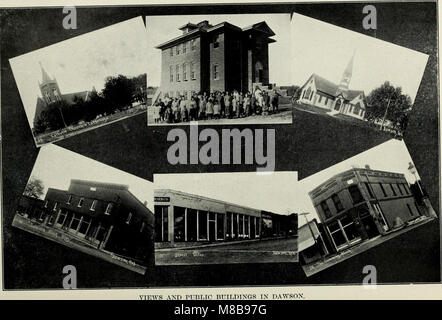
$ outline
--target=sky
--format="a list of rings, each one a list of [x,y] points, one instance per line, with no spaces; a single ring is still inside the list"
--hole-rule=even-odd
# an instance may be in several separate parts
[[[363,168],[368,164],[372,170],[380,170],[405,174],[406,180],[410,183],[415,183],[415,178],[408,170],[409,162],[413,162],[404,142],[394,139],[388,141],[348,159],[310,176],[299,181],[296,194],[294,192],[294,202],[296,202],[296,212],[301,213],[311,213],[307,216],[309,220],[315,218],[319,221],[311,200],[308,193],[331,177],[337,174],[350,169],[354,167]],[[299,225],[305,224],[305,218],[301,216]],[[416,174],[419,180],[419,175]]]
[[[291,79],[290,72],[287,72],[287,65],[290,61],[291,40],[290,33],[290,14],[233,14],[229,15],[188,15],[184,16],[180,15],[170,16],[150,16],[146,17],[146,22],[148,45],[148,50],[147,52],[149,63],[147,75],[148,81],[148,86],[159,86],[161,81],[161,50],[154,48],[158,45],[181,35],[183,33],[178,28],[188,23],[197,23],[204,20],[208,20],[210,24],[215,25],[225,21],[242,28],[246,27],[259,22],[265,21],[274,32],[275,36],[271,37],[277,41],[269,45],[269,74],[270,82],[279,85],[287,85],[291,84]]]
[[[103,88],[106,77],[121,74],[130,77],[145,73],[147,67],[145,27],[141,16],[75,37],[31,52],[11,59],[10,62],[28,120],[32,128],[37,98],[41,94],[38,83],[42,81],[42,76],[39,62],[41,62],[44,68],[51,78],[56,78],[62,94],[90,90],[95,87],[98,92]]]
[[[329,80],[338,84],[346,67],[354,52],[355,53],[352,77],[348,88],[355,90],[364,90],[367,96],[373,88],[378,87],[387,80],[397,87],[402,87],[403,92],[408,94],[414,102],[414,100],[428,59],[428,55],[355,32],[295,13],[292,18],[291,30],[292,42],[292,66],[293,84],[301,86],[307,81],[311,74],[315,73]]]
[[[58,146],[50,144],[40,148],[38,156],[32,171],[31,176],[42,180],[44,187],[44,193],[41,198],[43,199],[49,187],[63,190],[67,190],[71,179],[77,179],[108,183],[115,183],[129,186],[129,191],[143,203],[147,200],[149,209],[153,212],[153,183],[109,166]]]
[[[154,180],[155,188],[164,189],[171,189],[188,193],[207,197],[261,210],[265,210],[281,214],[287,214],[295,212],[296,203],[293,196],[296,191],[297,179],[297,172],[292,171],[290,172],[275,172],[263,175],[255,172],[218,173],[172,174],[154,174]]]

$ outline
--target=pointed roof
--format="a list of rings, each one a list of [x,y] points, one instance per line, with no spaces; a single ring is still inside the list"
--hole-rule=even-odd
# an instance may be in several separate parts
[[[52,81],[48,74],[45,70],[44,67],[43,67],[41,62],[39,62],[41,68],[42,76],[42,84],[49,82],[51,82]]]
[[[312,77],[314,78],[316,89],[332,96],[335,96],[338,86],[334,83],[316,74],[313,74]]]
[[[345,74],[352,74],[353,67],[355,54],[355,52],[354,50],[351,58],[347,65],[345,70],[344,73]]]

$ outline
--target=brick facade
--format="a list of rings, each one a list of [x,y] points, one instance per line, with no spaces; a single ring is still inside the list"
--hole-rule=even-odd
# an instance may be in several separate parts
[[[252,91],[252,83],[258,83],[265,85],[269,83],[268,44],[276,41],[270,38],[274,33],[264,21],[243,29],[225,22],[212,26],[206,20],[196,24],[188,24],[180,28],[184,34],[156,47],[162,51],[161,76],[161,97],[183,95],[189,96],[192,92],[239,91]]]

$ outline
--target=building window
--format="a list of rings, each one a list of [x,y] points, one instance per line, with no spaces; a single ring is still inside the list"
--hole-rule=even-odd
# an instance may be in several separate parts
[[[320,103],[322,99],[322,95],[317,95],[319,96],[318,103]]]
[[[128,224],[130,224],[132,216],[132,214],[130,211],[128,215],[125,223]]]
[[[195,74],[195,63],[193,62],[192,61],[190,65],[191,79],[194,80],[196,79]]]
[[[56,211],[58,206],[58,202],[55,202],[53,209],[53,211]]]
[[[183,81],[187,81],[188,80],[187,77],[187,67],[186,63],[183,63],[183,67],[182,65],[183,71]]]
[[[217,240],[223,240],[224,238],[224,214],[217,213],[217,218],[216,216],[217,222]],[[247,229],[247,226],[246,227]]]
[[[344,210],[344,208],[342,204],[338,195],[337,194],[333,194],[331,198],[332,198],[334,204],[337,210],[337,212],[339,212],[343,210]]]
[[[330,210],[326,202],[326,200],[325,200],[320,203],[320,204],[325,216],[327,219],[331,217],[332,215]]]
[[[170,50],[170,56],[173,56],[173,51],[174,47],[171,47]]]
[[[67,202],[67,204],[71,204],[72,199],[72,195],[69,195]]]
[[[180,54],[180,45],[179,43],[176,47],[176,53],[177,55]]]
[[[401,195],[403,195],[403,191],[401,185],[402,184],[397,184],[397,187]]]
[[[199,240],[208,240],[207,226],[208,222],[208,212],[206,211],[199,211],[198,219],[199,235]]]
[[[392,184],[390,184],[390,187],[394,196],[396,196],[397,195],[395,190]]]
[[[176,81],[179,82],[180,80],[179,65],[176,65]]]
[[[353,185],[348,188],[348,189],[354,204],[356,204],[362,202],[364,199],[362,195],[358,186],[357,185]]]
[[[383,193],[384,197],[387,197],[387,194],[384,188],[382,183],[379,183],[381,189]]]
[[[141,225],[140,232],[141,234],[144,230],[145,228],[145,224],[146,225],[144,221],[143,221]]]
[[[407,203],[406,205],[408,209],[410,216],[414,216],[414,215],[409,204]]]
[[[170,82],[173,82],[173,68],[174,67],[170,66],[170,71],[169,69],[170,75]]]
[[[161,242],[168,241],[168,206],[157,206],[157,204],[154,208],[155,216],[155,241],[157,242]]]
[[[219,65],[215,64],[213,66],[213,78],[214,80],[218,80],[219,75],[218,66]]]
[[[370,197],[370,198],[374,198],[373,191],[372,193],[371,187],[369,183],[365,182],[365,185],[368,193]]]
[[[53,89],[53,94],[55,98],[56,101],[60,101],[61,100],[59,95],[57,89]]]
[[[219,46],[219,35],[215,35],[214,38],[213,42],[213,46],[214,48],[218,48]]]
[[[52,100],[50,94],[46,91],[45,93],[46,99],[48,103],[52,102]]]
[[[193,39],[190,41],[191,45],[191,49],[193,52],[196,48],[195,41],[196,43],[195,39]]]
[[[404,188],[406,194],[410,194],[410,191],[407,184],[403,184]]]
[[[113,203],[108,203],[108,204],[106,208],[105,213],[106,215],[110,215],[111,212],[113,208]]]
[[[80,198],[78,203],[78,207],[82,207],[84,200],[83,196],[82,198]]]
[[[44,206],[46,209],[48,206],[48,200],[46,200]]]
[[[183,54],[187,52],[187,42],[184,42],[183,45]]]
[[[97,200],[93,200],[93,201],[90,208],[91,211],[95,211],[96,203],[97,205]]]

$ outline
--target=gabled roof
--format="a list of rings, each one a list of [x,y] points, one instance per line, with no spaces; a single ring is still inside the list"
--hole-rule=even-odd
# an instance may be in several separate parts
[[[271,28],[269,27],[265,21],[261,21],[263,22],[256,23],[242,29],[243,31],[254,30],[262,32],[266,34],[270,37],[275,35],[275,34]]]
[[[315,74],[312,75],[313,79],[314,78],[316,89],[323,92],[333,96],[335,96],[338,88],[338,85],[322,77]]]
[[[363,100],[365,97],[364,91],[360,90],[347,90],[345,93],[347,99],[351,101],[352,100],[361,94],[363,95]]]

